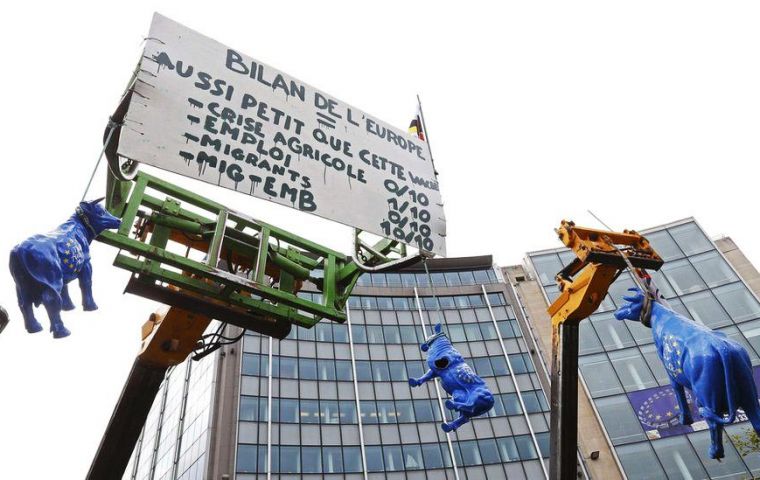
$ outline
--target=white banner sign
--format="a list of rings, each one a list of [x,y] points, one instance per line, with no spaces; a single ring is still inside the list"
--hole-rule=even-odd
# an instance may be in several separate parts
[[[118,148],[119,155],[180,174],[271,201],[405,243],[445,256],[445,220],[439,186],[426,142],[406,132],[393,127],[301,81],[238,52],[162,16],[155,13]]]

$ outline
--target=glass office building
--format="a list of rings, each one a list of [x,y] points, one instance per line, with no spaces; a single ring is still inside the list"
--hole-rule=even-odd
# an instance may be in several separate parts
[[[428,260],[429,274],[420,266],[395,273],[375,273],[362,275],[347,306],[348,320],[344,325],[322,320],[314,329],[293,328],[288,338],[278,341],[248,331],[241,343],[223,349],[219,355],[203,360],[212,379],[195,383],[204,390],[206,408],[190,427],[183,405],[197,405],[188,399],[197,365],[186,363],[174,370],[154,405],[126,478],[138,480],[166,478],[220,478],[245,480],[270,478],[339,479],[534,479],[546,477],[542,460],[548,456],[548,403],[537,375],[546,375],[530,336],[524,336],[526,320],[510,286],[504,283],[490,256]],[[453,343],[496,396],[493,411],[447,435],[439,428],[444,417],[450,421],[456,413],[445,409],[446,393],[434,381],[411,389],[407,377],[420,377],[427,369],[420,345],[439,321]],[[307,287],[299,294],[306,297],[319,294]],[[188,470],[190,457],[196,458],[194,474]]]
[[[157,395],[124,475],[124,479],[189,480],[202,480],[210,477],[206,475],[209,452],[209,432],[211,425],[211,411],[215,394],[217,357],[212,355],[196,362],[188,361],[171,369],[168,373]]]
[[[632,278],[625,271],[613,285],[598,311],[580,326],[579,367],[583,385],[616,456],[619,465],[629,479],[746,479],[760,474],[760,456],[756,453],[741,457],[732,443],[730,435],[742,435],[748,423],[737,423],[727,428],[724,440],[726,457],[720,462],[708,458],[709,433],[704,422],[697,421],[690,427],[680,425],[668,377],[657,355],[650,330],[637,322],[617,321],[613,315],[627,289],[634,286]],[[653,277],[661,292],[674,310],[726,335],[744,345],[750,355],[754,367],[760,364],[760,304],[756,296],[723,254],[692,218],[643,232],[666,263]],[[553,276],[573,259],[573,254],[563,248],[528,254],[528,262],[549,303],[559,295]]]
[[[548,453],[548,363],[551,345],[547,306],[558,294],[553,276],[573,258],[564,248],[529,253],[524,265],[494,268],[490,256],[428,260],[429,275],[421,264],[397,273],[375,273],[362,275],[348,304],[346,324],[322,321],[313,329],[294,328],[288,338],[277,341],[248,331],[240,343],[230,345],[199,362],[187,362],[173,369],[159,393],[124,478],[129,480],[184,479],[246,480],[273,479],[545,479]],[[707,458],[709,433],[699,421],[689,427],[679,425],[667,377],[655,352],[650,330],[635,322],[616,321],[612,315],[633,279],[624,271],[595,315],[580,324],[579,470],[581,477],[600,479],[743,479],[760,474],[760,454],[740,455],[729,436],[724,436],[726,458],[721,463]],[[760,303],[749,285],[760,286],[760,276],[728,238],[712,242],[692,218],[643,232],[667,263],[653,277],[673,309],[742,343],[760,370]],[[440,428],[441,420],[454,418],[444,406],[447,395],[435,382],[411,389],[406,378],[421,376],[427,368],[419,345],[440,321],[453,343],[496,396],[493,411],[446,436]],[[742,435],[747,423],[740,420],[727,428],[728,435]],[[305,297],[319,295],[308,283],[300,294]]]

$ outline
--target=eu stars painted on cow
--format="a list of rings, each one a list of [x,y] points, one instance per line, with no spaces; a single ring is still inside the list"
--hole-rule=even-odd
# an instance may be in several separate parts
[[[71,217],[52,232],[33,236],[16,245],[12,250],[10,256],[10,270],[15,282],[19,307],[23,316],[26,330],[31,334],[41,331],[42,327],[35,317],[33,307],[43,304],[48,314],[50,322],[50,330],[55,338],[63,338],[71,333],[63,324],[60,314],[61,310],[71,310],[75,308],[68,291],[67,284],[73,280],[78,278],[82,294],[83,311],[95,311],[97,307],[92,295],[92,269],[90,261],[89,246],[93,239],[104,230],[119,228],[120,220],[106,211],[99,200],[87,202],[81,202]]]
[[[430,369],[419,379],[409,378],[408,382],[410,386],[416,387],[436,377],[440,378],[443,388],[453,398],[446,400],[445,404],[448,409],[458,411],[460,416],[451,422],[444,422],[441,427],[443,431],[448,432],[453,431],[469,421],[473,417],[487,413],[494,406],[494,397],[484,382],[464,361],[462,356],[453,346],[439,323],[434,326],[434,334],[421,344],[421,350],[427,353],[427,363]]]
[[[679,419],[684,426],[692,424],[693,420],[687,401],[685,389],[691,390],[699,408],[699,413],[706,421],[710,430],[711,442],[708,452],[710,458],[719,459],[724,457],[722,434],[724,426],[734,422],[739,408],[743,409],[756,432],[760,435],[760,409],[749,356],[744,348],[721,332],[716,332],[669,309],[660,303],[653,302],[651,314],[651,327],[656,350],[667,372],[678,404]],[[645,298],[640,290],[633,288],[634,294],[623,298],[627,303],[614,312],[617,319],[639,320]]]

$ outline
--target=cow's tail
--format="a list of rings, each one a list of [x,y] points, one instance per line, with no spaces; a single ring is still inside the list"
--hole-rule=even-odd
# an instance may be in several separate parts
[[[736,365],[736,362],[741,362],[741,355],[735,354],[729,349],[730,354],[722,356],[722,362],[724,378],[724,389],[726,397],[726,406],[729,414],[727,418],[707,407],[700,407],[699,412],[704,418],[713,422],[723,425],[732,424],[735,420],[737,412],[740,406],[736,402],[734,392],[737,387],[733,382],[737,375],[742,375],[742,365]]]
[[[723,425],[727,425],[733,423],[735,419],[736,415],[736,410],[731,411],[730,416],[726,417],[717,414],[707,407],[700,407],[699,410],[700,415],[709,421]]]

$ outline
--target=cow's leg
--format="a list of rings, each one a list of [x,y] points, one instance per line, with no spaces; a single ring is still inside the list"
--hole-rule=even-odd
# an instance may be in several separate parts
[[[451,422],[447,423],[446,422],[442,423],[442,428],[444,432],[449,432],[453,431],[457,429],[461,426],[469,422],[469,418],[463,414],[460,413],[460,416]]]
[[[423,376],[418,379],[412,378],[408,378],[408,384],[413,387],[417,387],[435,377],[435,373],[431,370],[428,370]]]
[[[82,293],[82,302],[84,311],[94,311],[98,308],[93,298],[92,291],[92,269],[90,261],[86,261],[83,266],[78,277],[80,286]]]
[[[454,410],[461,412],[461,410],[467,408],[468,404],[468,394],[465,390],[457,389],[452,392],[452,397],[446,400],[445,405],[447,409]]]
[[[70,297],[67,284],[64,283],[61,293],[62,306],[62,310],[69,311],[75,309],[75,306]]]
[[[64,326],[60,316],[61,308],[61,299],[59,294],[49,287],[45,287],[42,293],[42,301],[48,314],[50,321],[50,330],[52,331],[54,338],[62,338],[70,335],[70,331]]]
[[[22,294],[21,289],[17,287],[17,294],[18,304],[23,316],[25,327],[28,333],[37,333],[43,329],[42,325],[35,319],[33,308],[33,302]]]
[[[679,384],[671,377],[671,385],[675,393],[675,396],[680,410],[679,417],[681,424],[686,425],[691,425],[693,421],[692,415],[686,398],[685,391],[683,386]]]
[[[723,426],[718,422],[708,420],[707,422],[710,430],[711,445],[708,452],[710,458],[719,460],[725,456],[722,441],[722,434]]]

